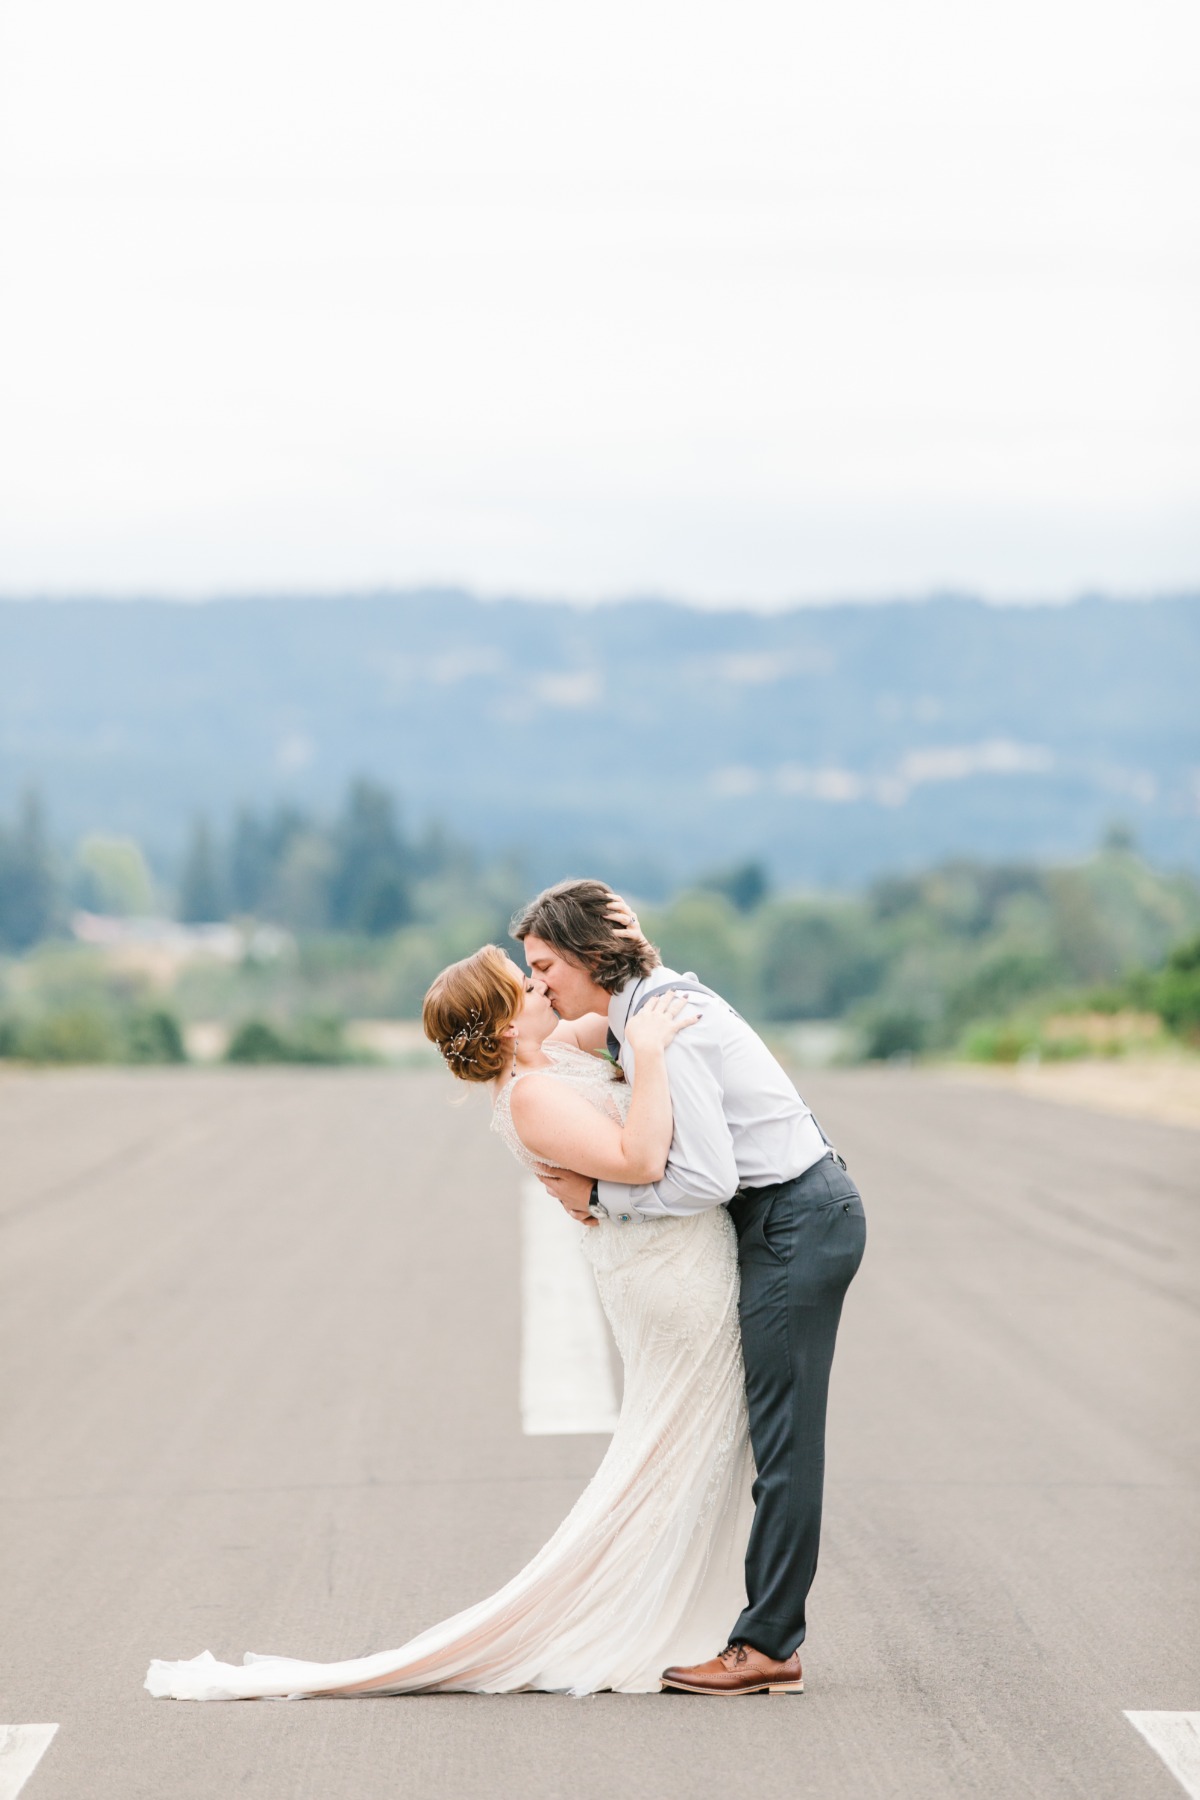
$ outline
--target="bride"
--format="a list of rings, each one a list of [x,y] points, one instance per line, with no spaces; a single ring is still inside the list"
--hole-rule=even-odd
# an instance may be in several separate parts
[[[541,1690],[572,1693],[657,1691],[667,1664],[692,1664],[707,1654],[745,1603],[743,1560],[750,1526],[752,1477],[737,1308],[738,1268],[733,1226],[724,1206],[683,1217],[593,1221],[580,1233],[625,1369],[624,1396],[617,1428],[597,1473],[548,1544],[499,1592],[392,1650],[331,1664],[249,1654],[242,1665],[219,1663],[208,1651],[188,1662],[152,1661],[144,1686],[156,1697],[203,1700],[265,1697]],[[632,1090],[603,1053],[608,1021],[599,1015],[559,1022],[543,989],[495,946],[487,946],[440,974],[426,996],[423,1025],[457,1079],[491,1086],[494,1127],[523,1164],[550,1163],[629,1184],[660,1179],[673,1135],[665,1059],[672,1038],[696,1019],[677,992],[646,1003],[627,1028],[638,1060]]]

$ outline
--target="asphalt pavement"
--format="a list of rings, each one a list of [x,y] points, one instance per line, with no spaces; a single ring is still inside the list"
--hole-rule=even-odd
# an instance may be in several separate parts
[[[804,1696],[712,1701],[686,1696],[464,1696],[201,1706],[151,1701],[140,1688],[148,1658],[257,1651],[334,1658],[387,1648],[502,1584],[550,1534],[604,1453],[602,1436],[524,1437],[519,1412],[519,1170],[487,1128],[486,1103],[430,1071],[106,1071],[0,1075],[0,1722],[60,1725],[22,1800],[380,1800],[444,1794],[458,1800],[671,1800],[777,1794],[839,1800],[1053,1797],[1178,1800],[1182,1790],[1124,1716],[1125,1710],[1200,1709],[1200,1406],[1200,1132],[1084,1112],[903,1070],[820,1072],[801,1082],[862,1187],[869,1219],[868,1255],[847,1303],[833,1386],[825,1542],[811,1607]]]

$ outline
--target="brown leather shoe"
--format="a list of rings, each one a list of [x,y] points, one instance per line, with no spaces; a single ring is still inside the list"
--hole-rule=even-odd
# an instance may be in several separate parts
[[[803,1692],[802,1668],[797,1651],[785,1661],[776,1661],[748,1645],[731,1644],[714,1659],[691,1667],[671,1667],[665,1670],[661,1679],[663,1687],[704,1695],[734,1695],[766,1692],[771,1694]]]

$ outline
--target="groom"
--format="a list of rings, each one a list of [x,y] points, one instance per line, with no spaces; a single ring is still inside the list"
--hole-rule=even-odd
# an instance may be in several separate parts
[[[666,970],[652,944],[619,924],[621,905],[603,882],[567,881],[544,891],[513,920],[512,935],[523,943],[528,966],[564,1019],[607,1012],[610,1051],[632,1076],[633,1052],[625,1040],[626,1025],[654,992],[676,987],[690,994],[702,1018],[673,1042],[667,1064],[674,1117],[674,1137],[664,1178],[651,1185],[631,1187],[541,1165],[540,1178],[571,1215],[584,1222],[598,1212],[632,1230],[644,1219],[691,1214],[726,1203],[737,1234],[740,1272],[740,1317],[751,1442],[756,1465],[755,1514],[746,1556],[747,1607],[734,1625],[728,1646],[708,1663],[664,1671],[663,1686],[712,1695],[803,1689],[798,1647],[805,1637],[805,1604],[817,1564],[822,1507],[825,1419],[830,1370],[844,1294],[864,1254],[865,1220],[858,1190],[789,1079],[754,1031],[697,977]]]

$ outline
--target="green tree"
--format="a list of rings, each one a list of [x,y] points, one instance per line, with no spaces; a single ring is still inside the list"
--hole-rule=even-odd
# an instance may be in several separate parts
[[[754,912],[764,901],[769,891],[769,879],[764,865],[757,861],[748,861],[733,867],[716,872],[702,879],[698,884],[700,888],[724,895],[740,913]]]
[[[412,858],[397,826],[393,795],[376,784],[361,779],[353,783],[332,834],[334,861],[330,884],[330,919],[334,927],[383,936],[412,919]]]
[[[140,846],[132,839],[91,834],[83,840],[77,854],[78,875],[77,890],[80,903],[89,911],[116,916],[143,916],[153,911],[153,883]]]
[[[1072,979],[1079,982],[1091,982],[1116,979],[1123,971],[1120,953],[1102,916],[1086,870],[1069,868],[1052,870],[1047,875],[1047,888],[1053,911],[1054,949],[1056,959]]]
[[[1200,935],[1174,950],[1152,988],[1153,1003],[1168,1028],[1181,1035],[1194,1039],[1200,1038]]]
[[[224,917],[225,906],[223,889],[215,846],[207,821],[201,817],[195,821],[180,877],[179,916],[184,923],[212,923]]]
[[[23,798],[14,829],[0,828],[0,946],[20,952],[51,933],[59,919],[60,896],[53,857],[47,839],[40,801],[32,790]]]
[[[236,816],[230,840],[229,861],[229,893],[231,908],[237,914],[252,914],[260,912],[269,889],[274,871],[266,830],[257,815],[246,808],[240,808]]]
[[[95,1007],[79,1006],[49,1014],[31,1021],[21,1031],[18,1043],[18,1055],[35,1062],[62,1063],[90,1063],[120,1061],[122,1047],[118,1026],[110,1013]]]
[[[225,1061],[233,1063],[276,1063],[290,1060],[288,1044],[282,1034],[266,1021],[255,1019],[245,1022],[236,1030],[225,1053]]]
[[[981,864],[968,859],[952,859],[914,876],[883,877],[872,884],[867,899],[874,917],[881,923],[905,924],[929,935],[948,933],[957,937],[980,937],[995,927],[1005,908],[1018,896],[1043,894],[1045,874],[1030,864]]]
[[[929,1029],[927,1020],[916,1010],[885,1009],[868,1012],[861,1022],[863,1041],[862,1055],[869,1061],[907,1058],[922,1051],[928,1042]]]
[[[1100,849],[1102,853],[1113,855],[1135,855],[1137,850],[1136,835],[1131,825],[1125,820],[1112,820],[1102,834]]]
[[[681,971],[693,971],[739,1009],[748,1010],[753,1004],[753,980],[743,924],[731,903],[719,894],[692,891],[679,897],[670,908],[652,917],[646,927],[649,936],[657,944],[667,965]]]
[[[331,923],[330,889],[335,867],[335,853],[328,837],[317,830],[302,830],[290,838],[274,876],[271,892],[271,915],[296,932],[313,932],[325,930]]]
[[[803,901],[775,903],[762,916],[761,988],[763,1017],[780,1021],[840,1017],[854,1001],[875,990],[884,962],[878,939],[863,908],[850,902],[835,904]]]
[[[181,1029],[175,1014],[164,1008],[139,1008],[129,1016],[125,1026],[125,1050],[128,1060],[135,1063],[176,1064],[187,1062],[187,1056]]]
[[[1051,990],[1061,979],[1061,967],[1051,955],[1035,950],[1001,945],[989,949],[968,974],[950,987],[945,999],[944,1010],[948,1030],[954,1032],[971,1021],[1004,1016],[1028,997]]]
[[[298,1063],[335,1064],[355,1059],[345,1045],[341,1021],[328,1017],[309,1017],[301,1020],[290,1030],[281,1029],[262,1019],[252,1019],[244,1022],[233,1035],[226,1052],[225,1060],[232,1063]]]
[[[297,840],[315,835],[311,820],[295,807],[278,806],[272,814],[262,817],[246,808],[239,809],[232,831],[229,852],[229,896],[234,913],[279,917],[281,878]],[[322,904],[320,923],[325,924],[325,912]]]

